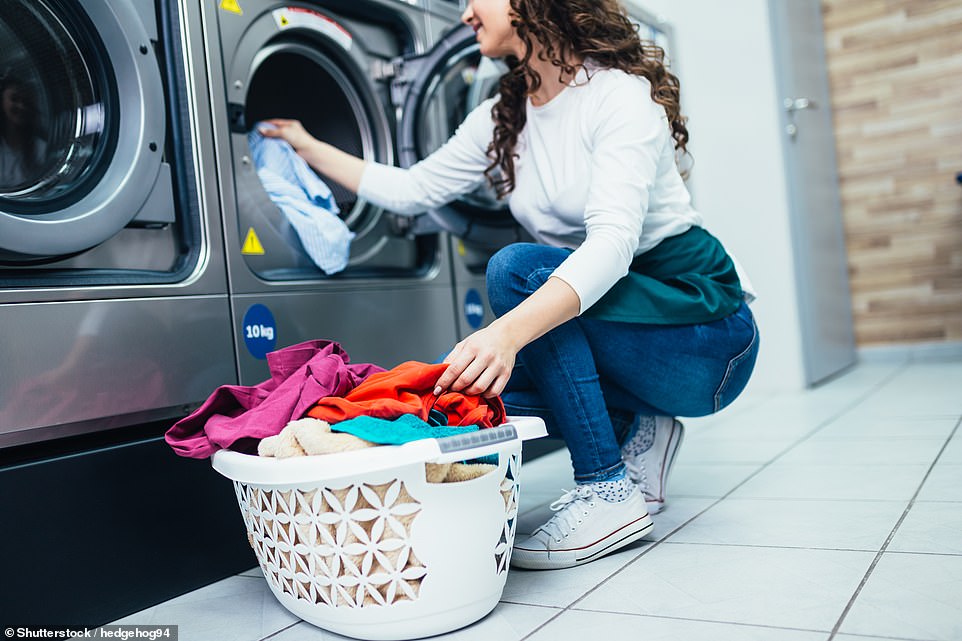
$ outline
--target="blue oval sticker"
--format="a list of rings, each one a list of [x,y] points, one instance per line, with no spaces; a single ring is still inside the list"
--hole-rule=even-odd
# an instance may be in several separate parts
[[[269,352],[273,351],[276,344],[276,325],[274,317],[268,308],[261,304],[255,304],[248,308],[243,318],[242,331],[246,346],[251,355],[258,359],[264,359]]]
[[[468,323],[473,329],[477,329],[481,326],[484,316],[484,308],[480,294],[477,290],[472,288],[466,292],[463,309],[464,309],[464,314]]]

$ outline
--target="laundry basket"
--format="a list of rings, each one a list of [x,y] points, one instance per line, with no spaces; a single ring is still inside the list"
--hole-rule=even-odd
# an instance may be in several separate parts
[[[448,632],[479,620],[496,606],[504,588],[517,521],[522,441],[547,435],[540,418],[517,417],[498,427],[461,435],[327,455],[279,459],[258,457],[222,449],[213,455],[213,468],[233,481],[249,540],[269,586],[281,604],[297,616],[324,629],[362,639],[411,639]],[[425,477],[425,462],[448,463],[497,454],[497,469],[483,476],[458,483],[428,483]]]

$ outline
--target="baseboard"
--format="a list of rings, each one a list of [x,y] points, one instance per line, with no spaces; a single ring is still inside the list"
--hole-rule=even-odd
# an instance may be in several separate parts
[[[933,342],[866,346],[857,348],[858,361],[865,363],[920,362],[932,362],[962,360],[962,341],[941,341]]]

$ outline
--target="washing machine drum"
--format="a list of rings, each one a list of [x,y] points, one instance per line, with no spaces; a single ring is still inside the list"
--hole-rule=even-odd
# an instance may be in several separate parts
[[[108,0],[80,5],[68,0],[4,0],[0,5],[0,127],[0,261],[25,261],[76,254],[106,241],[138,215],[159,175],[165,135],[164,92],[158,65],[143,21],[127,0]]]

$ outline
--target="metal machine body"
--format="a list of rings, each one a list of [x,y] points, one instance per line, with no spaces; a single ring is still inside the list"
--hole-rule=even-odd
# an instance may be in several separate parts
[[[396,163],[398,126],[404,115],[398,111],[390,93],[400,59],[428,52],[457,14],[438,14],[422,3],[391,0],[292,2],[261,0],[240,3],[241,12],[206,2],[203,10],[212,82],[213,135],[216,147],[239,379],[245,384],[262,380],[267,376],[266,351],[310,339],[325,338],[340,341],[355,362],[374,362],[389,367],[406,360],[433,360],[455,343],[456,330],[448,239],[435,228],[418,234],[409,221],[381,209],[330,183],[343,222],[355,233],[346,270],[329,276],[310,262],[299,241],[258,178],[247,136],[258,121],[273,117],[298,118],[312,134],[360,157],[388,164]]]
[[[202,140],[211,123],[200,33],[189,27],[186,4],[170,0],[137,3],[130,0],[12,0],[0,6],[0,92],[25,94],[26,115],[0,116],[0,152],[8,161],[13,139],[31,137],[32,157],[18,165],[0,162],[0,350],[0,449],[177,416],[204,399],[214,385],[234,379],[233,347],[225,335],[229,312],[216,191],[209,189],[214,150]]]

